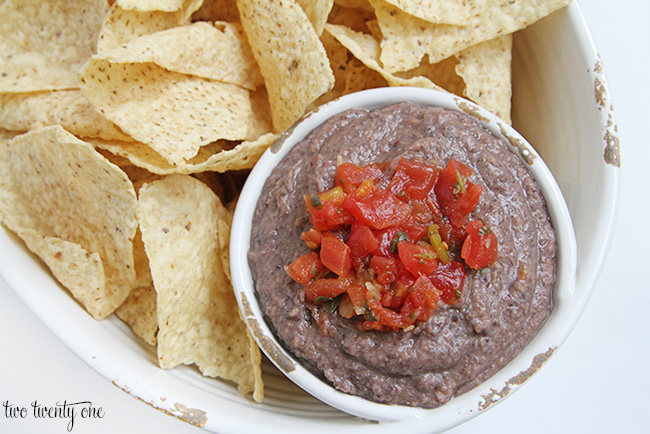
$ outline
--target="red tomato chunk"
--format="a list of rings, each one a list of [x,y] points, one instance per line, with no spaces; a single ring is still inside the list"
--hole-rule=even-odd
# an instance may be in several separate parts
[[[370,179],[373,181],[379,181],[383,176],[383,172],[380,168],[373,165],[362,167],[349,162],[345,162],[338,166],[334,185],[341,186],[346,193],[350,193],[360,186],[366,179]]]
[[[471,182],[472,170],[456,160],[450,160],[445,168],[433,167],[416,160],[401,159],[390,178],[384,170],[388,164],[376,164],[363,167],[348,162],[338,165],[333,187],[325,192],[306,194],[304,198],[312,227],[299,236],[311,251],[285,267],[287,274],[304,287],[305,301],[318,306],[338,306],[339,315],[356,321],[361,330],[394,331],[411,328],[419,321],[428,321],[440,303],[452,305],[461,300],[467,270],[487,267],[496,261],[498,254],[498,241],[494,233],[479,220],[467,221],[480,199],[482,187]]]
[[[395,172],[389,184],[388,189],[399,198],[404,201],[417,200],[423,200],[428,196],[435,183],[439,171],[435,168],[415,160],[401,159],[398,164]]]
[[[332,235],[323,237],[321,242],[320,259],[323,265],[328,269],[336,274],[340,277],[345,277],[351,272],[351,251],[347,244]]]
[[[398,199],[395,195],[388,191],[380,188],[375,188],[359,200],[349,195],[343,203],[343,208],[348,211],[358,221],[369,226],[374,229],[382,229],[393,226],[396,226],[406,220],[411,212],[411,207]]]
[[[469,176],[473,173],[471,169],[456,160],[451,159],[446,167],[440,174],[439,179],[435,187],[435,194],[441,210],[446,215],[453,226],[458,227],[464,226],[468,216],[478,203],[483,188],[468,181]]]
[[[463,244],[461,255],[465,260],[466,264],[475,269],[485,268],[495,262],[498,256],[498,242],[495,234],[478,219],[467,224],[467,236]]]
[[[313,280],[325,274],[325,268],[319,258],[318,254],[314,252],[310,252],[293,261],[290,265],[285,266],[285,270],[290,277],[302,285],[307,285]]]

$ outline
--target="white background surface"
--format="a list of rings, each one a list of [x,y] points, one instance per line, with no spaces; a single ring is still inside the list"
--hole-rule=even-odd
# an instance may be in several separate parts
[[[650,265],[650,223],[646,221],[650,208],[650,195],[646,187],[650,184],[650,141],[646,130],[650,119],[650,53],[650,3],[645,0],[580,0],[580,4],[603,60],[620,133],[622,157],[620,210],[615,235],[610,254],[586,311],[569,339],[540,372],[516,393],[489,411],[451,431],[455,434],[482,432],[495,433],[650,433],[650,336],[650,286],[647,282]],[[103,409],[104,419],[76,419],[72,433],[121,433],[199,434],[203,431],[156,410],[128,395],[96,373],[64,346],[31,312],[5,282],[0,279],[0,401],[30,408],[33,401],[48,405],[65,400],[69,402],[88,401]],[[8,419],[0,406],[0,433],[66,433],[67,419]]]

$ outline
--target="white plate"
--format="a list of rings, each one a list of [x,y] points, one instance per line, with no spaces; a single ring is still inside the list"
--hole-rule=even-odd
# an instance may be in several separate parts
[[[615,132],[603,75],[598,69],[600,63],[576,2],[516,35],[514,50],[514,87],[513,118],[516,127],[537,149],[554,174],[564,194],[575,224],[578,249],[578,271],[572,301],[572,314],[564,327],[561,338],[566,339],[585,307],[603,264],[610,244],[618,195],[618,169],[604,160],[605,138],[609,131],[610,142],[614,142]],[[431,433],[432,420],[426,419],[379,425],[366,423],[322,404],[299,389],[268,365],[265,366],[266,400],[260,405],[240,396],[231,385],[202,377],[192,368],[182,367],[167,371],[158,369],[154,355],[134,337],[129,329],[113,317],[101,322],[94,321],[51,277],[47,271],[24,247],[22,243],[3,229],[0,233],[0,271],[7,282],[34,312],[68,347],[109,381],[145,402],[179,417],[204,421],[207,430],[224,434],[258,431],[291,433],[316,432],[325,425],[340,432],[392,432]],[[598,81],[604,83],[599,106],[594,89]],[[482,413],[478,408],[469,417]]]

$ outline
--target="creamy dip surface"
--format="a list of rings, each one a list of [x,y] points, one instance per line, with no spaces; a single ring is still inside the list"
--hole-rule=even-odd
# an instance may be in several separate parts
[[[279,341],[309,369],[341,391],[381,403],[434,408],[480,384],[515,357],[535,335],[550,314],[555,276],[556,239],[540,188],[518,156],[474,118],[461,112],[403,103],[372,111],[351,110],[331,118],[295,146],[273,171],[265,185],[254,215],[249,260],[261,309]],[[332,187],[337,165],[342,161],[363,165],[386,162],[394,168],[402,156],[442,167],[452,157],[474,170],[471,181],[483,187],[481,198],[470,218],[483,220],[499,239],[499,256],[494,264],[484,269],[467,271],[461,300],[452,306],[441,303],[429,321],[417,323],[412,330],[391,332],[361,331],[354,318],[348,319],[305,303],[303,288],[286,274],[283,267],[308,251],[299,234],[311,227],[303,195],[327,190]]]

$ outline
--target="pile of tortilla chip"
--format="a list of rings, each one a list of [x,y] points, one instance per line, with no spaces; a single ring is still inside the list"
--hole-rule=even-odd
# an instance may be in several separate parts
[[[306,112],[326,102],[355,91],[382,86],[420,86],[462,95],[510,121],[512,33],[567,5],[571,0],[466,1],[380,0],[39,0],[5,0],[0,5],[0,218],[49,268],[52,274],[96,320],[116,313],[146,343],[156,346],[161,368],[194,363],[204,375],[233,381],[240,391],[262,401],[261,354],[238,313],[229,275],[228,246],[233,207],[244,178],[265,150]]]

